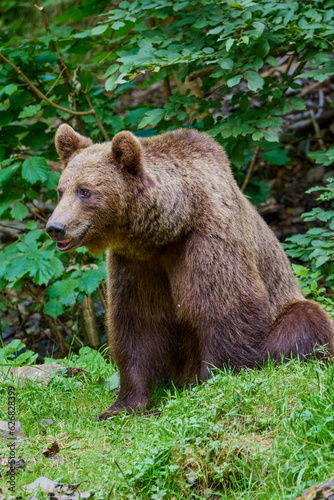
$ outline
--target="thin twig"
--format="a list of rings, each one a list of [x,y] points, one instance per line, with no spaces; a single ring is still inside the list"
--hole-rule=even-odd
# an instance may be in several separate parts
[[[290,88],[290,85],[298,74],[300,74],[306,64],[306,61],[304,61],[299,63],[295,70],[289,78],[287,82],[287,87],[283,95],[284,98],[284,96],[289,88]]]
[[[84,344],[82,340],[75,334],[72,335],[70,328],[69,328],[58,318],[55,320],[57,324],[61,326],[67,335],[73,339],[73,343],[76,343],[77,346],[81,348],[82,346],[83,348]]]
[[[326,81],[326,80],[324,81],[319,81],[313,84],[303,88],[304,89],[301,89],[298,95],[301,97],[305,96],[308,93],[314,90],[325,83]]]
[[[50,44],[51,51],[57,52],[58,56],[58,65],[61,71],[60,75],[50,89],[48,94],[56,84],[61,75],[63,78],[65,86],[68,95],[68,99],[71,107],[73,111],[77,111],[76,104],[75,93],[72,91],[70,83],[71,79],[67,66],[62,58],[57,44],[51,39]],[[35,7],[40,11],[45,29],[47,33],[51,34],[51,30],[48,21],[44,7],[40,7],[35,3]],[[80,133],[85,135],[85,132],[82,121],[80,116],[75,115],[75,119]]]
[[[207,76],[208,76],[214,72],[219,66],[219,65],[215,64],[217,65],[209,66],[205,67],[195,71],[189,74],[188,79],[189,83],[197,78],[201,78]]]
[[[101,345],[101,341],[97,323],[92,295],[87,295],[83,298],[82,303],[82,309],[84,321],[86,336],[90,346],[96,347]]]
[[[108,141],[110,140],[108,135],[104,127],[97,114],[89,97],[87,93],[82,90],[91,109],[91,115],[92,113],[94,117],[97,125],[106,141]]]
[[[321,149],[325,152],[327,151],[323,140],[321,136],[320,128],[314,115],[314,114],[313,110],[310,110],[309,112],[314,129],[316,134],[315,136],[318,142]]]
[[[164,82],[164,86],[167,98],[169,100],[170,96],[171,98],[172,92],[170,82],[169,76],[167,74],[163,81]]]
[[[103,284],[103,280],[98,287],[98,293],[103,306],[106,312],[107,308],[107,297],[104,282]]]
[[[57,77],[55,81],[51,86],[48,91],[45,95],[48,96],[49,93],[50,95],[50,93],[58,83],[58,82],[63,75],[63,73],[65,69],[63,67],[63,69],[59,75]]]
[[[295,58],[296,51],[293,51],[290,56],[288,60],[287,65],[285,71],[285,73],[287,76],[290,69],[293,62],[294,56]],[[280,83],[282,83],[283,79],[283,77],[281,77]]]
[[[254,168],[257,158],[260,148],[258,145],[255,149],[255,150],[254,154],[247,171],[246,177],[241,188],[241,190],[243,193],[250,179],[253,172]]]

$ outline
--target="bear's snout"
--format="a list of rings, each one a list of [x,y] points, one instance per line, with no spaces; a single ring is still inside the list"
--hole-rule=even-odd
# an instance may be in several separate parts
[[[54,240],[56,241],[60,241],[64,239],[66,231],[66,225],[61,224],[56,222],[52,222],[52,223],[47,224],[46,229],[47,234]]]

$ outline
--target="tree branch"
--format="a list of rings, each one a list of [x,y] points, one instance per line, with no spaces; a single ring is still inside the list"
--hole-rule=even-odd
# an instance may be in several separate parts
[[[20,69],[13,63],[0,53],[0,60],[12,67],[18,74],[20,76],[25,80],[28,85],[37,95],[41,99],[45,101],[50,105],[59,110],[66,112],[75,116],[76,115],[80,116],[95,115],[96,113],[92,107],[90,111],[80,112],[76,111],[60,106],[56,104],[52,101],[38,89]]]
[[[87,93],[82,90],[81,90],[84,94],[89,105],[91,109],[91,113],[94,117],[97,125],[106,141],[108,141],[110,140],[108,135],[102,123],[99,118]]]
[[[50,44],[49,44],[52,52],[56,52],[58,54],[58,58],[57,62],[61,72],[59,76],[60,77],[62,76],[64,81],[65,87],[68,95],[68,99],[71,107],[73,111],[77,111],[76,104],[75,94],[72,90],[70,85],[71,77],[68,70],[67,66],[62,58],[57,44],[51,39]],[[51,34],[50,28],[44,7],[41,7],[36,4],[35,3],[35,7],[40,11],[45,29],[47,33]],[[85,136],[85,131],[83,125],[80,115],[75,115],[75,118],[79,132]]]
[[[253,172],[256,161],[260,148],[258,145],[255,149],[255,151],[252,159],[247,172],[246,177],[241,188],[241,190],[243,193],[250,179]]]

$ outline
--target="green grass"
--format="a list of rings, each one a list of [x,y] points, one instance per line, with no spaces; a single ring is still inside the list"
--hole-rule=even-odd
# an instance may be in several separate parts
[[[305,364],[294,361],[277,368],[270,364],[261,370],[243,371],[237,375],[230,372],[219,374],[203,385],[189,390],[177,391],[171,384],[160,387],[155,391],[153,408],[161,410],[161,415],[148,417],[120,416],[107,422],[95,422],[96,416],[110,405],[116,396],[102,380],[115,373],[115,367],[106,363],[100,355],[94,356],[87,351],[89,355],[73,358],[68,364],[82,366],[92,372],[92,377],[68,379],[53,378],[47,388],[31,383],[17,390],[17,417],[29,438],[17,446],[17,451],[27,462],[26,470],[17,474],[16,495],[22,494],[21,487],[41,476],[67,483],[86,482],[78,489],[92,491],[97,499],[219,498],[236,500],[273,499],[291,499],[301,494],[304,489],[331,476],[334,468],[334,367],[315,360]],[[58,454],[64,461],[64,465],[44,457],[42,453],[56,439],[62,449]],[[0,392],[0,418],[6,421],[6,382],[2,382]],[[39,421],[44,418],[51,418],[55,421],[44,433]],[[6,455],[6,446],[1,444],[0,455]]]

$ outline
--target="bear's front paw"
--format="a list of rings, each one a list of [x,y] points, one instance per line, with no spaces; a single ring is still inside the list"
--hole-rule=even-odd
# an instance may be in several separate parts
[[[120,413],[126,413],[130,414],[143,415],[148,408],[149,407],[149,403],[125,404],[120,403],[116,402],[108,409],[103,412],[97,417],[96,421],[101,421],[106,420],[112,418]]]

